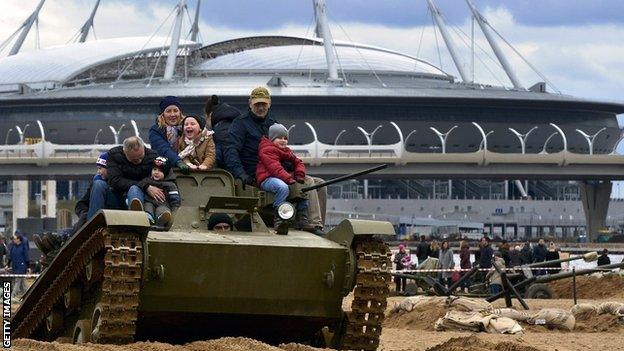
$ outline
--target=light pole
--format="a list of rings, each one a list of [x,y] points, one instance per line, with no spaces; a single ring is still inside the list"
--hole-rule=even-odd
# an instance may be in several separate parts
[[[369,156],[370,158],[372,149],[371,151],[373,137],[376,132],[382,127],[382,125],[378,125],[371,133],[366,132],[366,130],[359,126],[356,128],[359,130],[363,133],[367,141],[369,148]]]
[[[115,144],[119,144],[119,135],[122,130],[125,126],[125,124],[122,124],[117,131],[113,126],[109,125],[109,127],[114,136],[114,140]]]
[[[408,141],[411,136],[417,132],[417,130],[415,129],[411,131],[410,132],[405,139],[404,144],[405,149],[407,145],[407,143]]]
[[[295,127],[297,125],[295,124],[291,125],[289,128],[288,126],[287,132],[290,133],[291,129]]]
[[[583,136],[586,140],[588,144],[589,150],[589,155],[593,155],[593,145],[596,137],[602,132],[607,129],[604,127],[599,130],[599,131],[592,135],[587,134],[583,131],[579,129],[576,129],[577,132]]]
[[[135,136],[140,138],[139,130],[136,122],[132,119],[130,121],[132,126],[135,133]]]
[[[24,126],[23,130],[18,126],[16,125],[15,127],[19,135],[20,139],[20,144],[24,144],[24,139],[25,132],[30,125],[28,123]]]
[[[549,142],[554,136],[558,134],[558,132],[554,132],[547,138],[543,146],[543,148],[540,154],[547,154],[546,149]]]
[[[439,137],[441,144],[442,149],[442,153],[445,154],[446,152],[446,142],[448,137],[451,133],[451,132],[459,126],[455,125],[449,129],[446,133],[442,133],[435,128],[434,127],[430,127],[431,130]]]
[[[102,131],[102,129],[99,129],[96,134],[94,140],[93,144],[96,145],[94,144],[99,144],[99,140],[98,138],[100,134]]]
[[[484,140],[481,140],[478,150],[479,151],[483,149],[484,145]],[[486,138],[494,132],[495,131],[492,130],[488,131],[485,135]]]
[[[337,146],[337,143],[341,135],[345,133],[347,131],[344,129],[342,129],[338,134],[335,139],[334,142],[334,146]],[[338,150],[334,149],[337,153],[338,155]]]
[[[5,143],[3,144],[7,145],[8,143],[8,139],[10,135],[10,134],[13,130],[13,128],[10,128],[7,132],[5,138]]]
[[[512,128],[508,128],[508,130],[509,130],[517,136],[520,142],[521,146],[521,153],[525,155],[526,147],[526,140],[531,133],[536,129],[539,127],[535,126],[534,127],[530,129],[527,133],[523,134],[519,133],[519,132]]]

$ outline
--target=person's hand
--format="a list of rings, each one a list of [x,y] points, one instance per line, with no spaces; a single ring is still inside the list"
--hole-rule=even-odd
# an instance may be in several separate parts
[[[305,180],[304,178],[296,178],[295,180],[297,183],[304,184]]]
[[[146,192],[152,197],[158,201],[163,202],[166,200],[165,195],[163,190],[157,187],[150,185],[147,188]]]
[[[187,165],[190,169],[191,170],[197,170],[198,168],[199,167],[193,164],[187,163]]]
[[[187,175],[190,173],[190,169],[186,163],[184,161],[180,160],[179,160],[176,165],[180,170],[183,174]]]
[[[244,185],[256,186],[256,182],[255,178],[250,176],[246,174],[243,174],[240,179]]]
[[[291,185],[295,183],[295,180],[291,178],[291,180],[290,178],[287,182],[288,185]]]
[[[207,166],[203,164],[202,164],[198,166],[198,169],[203,171],[204,170],[208,170],[208,166]]]

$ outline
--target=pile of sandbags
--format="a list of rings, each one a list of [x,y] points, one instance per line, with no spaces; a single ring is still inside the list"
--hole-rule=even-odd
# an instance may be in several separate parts
[[[539,325],[543,325],[549,328],[562,329],[562,330],[573,331],[576,321],[574,316],[571,312],[561,309],[551,308],[547,308],[539,311],[531,316],[526,322],[529,324]]]
[[[406,312],[410,312],[416,309],[423,308],[429,308],[432,306],[444,306],[445,302],[444,303],[445,297],[429,296],[412,296],[406,298],[399,302],[395,303],[392,312],[395,313],[403,311]]]
[[[449,330],[456,331],[486,332],[491,333],[499,333],[514,334],[522,332],[522,327],[514,320],[510,318],[498,316],[488,312],[475,312],[449,311],[445,316],[437,320],[434,327],[435,331],[445,331]]]
[[[594,311],[599,315],[604,314],[608,314],[616,316],[620,318],[624,318],[624,303],[609,301],[611,302],[604,302],[598,305],[591,304],[587,303],[579,304],[573,306],[570,312],[575,316],[581,314],[585,314]]]

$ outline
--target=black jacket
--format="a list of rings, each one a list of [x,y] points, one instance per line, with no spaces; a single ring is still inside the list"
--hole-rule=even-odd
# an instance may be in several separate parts
[[[607,265],[611,263],[610,258],[605,254],[601,254],[598,259],[597,262],[597,264],[598,266]]]
[[[533,256],[532,252],[530,248],[527,243],[521,250],[520,253],[521,265],[529,264],[533,263]]]
[[[277,122],[268,114],[264,119],[255,116],[250,110],[247,113],[236,118],[230,126],[227,147],[225,151],[225,160],[227,169],[237,178],[243,179],[248,177],[255,178],[256,167],[258,162],[258,148],[260,140],[262,136],[268,136],[269,127]]]
[[[539,244],[534,247],[533,252],[533,261],[536,262],[542,262],[546,260],[547,253],[547,249],[545,245],[539,245]]]
[[[108,175],[108,183],[112,190],[122,199],[131,186],[135,185],[139,186],[140,181],[150,176],[154,161],[158,154],[153,150],[145,147],[145,155],[141,163],[137,165],[130,163],[124,154],[122,146],[117,146],[108,151],[109,155],[107,163]]]
[[[239,110],[225,103],[222,103],[213,108],[211,119],[211,125],[214,132],[213,137],[216,147],[216,157],[217,165],[221,168],[225,168],[225,159],[224,155],[229,137],[229,128],[235,118],[241,115]]]
[[[403,259],[409,254],[406,252],[400,252],[400,251],[395,255],[394,260],[394,262],[396,266],[396,270],[401,270],[406,268],[403,262]],[[406,267],[409,268],[411,267]]]
[[[417,253],[418,263],[421,264],[429,257],[430,246],[429,245],[426,241],[422,241],[418,243],[417,249]]]
[[[489,245],[482,247],[480,250],[480,260],[479,264],[480,268],[491,268],[492,266],[492,262],[493,250],[490,245]]]
[[[145,201],[151,203],[157,207],[161,205],[166,205],[171,208],[175,208],[181,206],[181,198],[176,184],[175,183],[175,177],[171,171],[170,171],[167,177],[161,181],[157,181],[149,177],[144,179],[139,182],[139,186],[145,193]],[[162,202],[157,200],[146,193],[146,190],[149,185],[157,187],[163,190],[165,194],[166,201]]]

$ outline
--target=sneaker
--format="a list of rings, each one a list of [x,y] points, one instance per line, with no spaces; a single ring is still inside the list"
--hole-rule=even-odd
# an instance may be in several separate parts
[[[158,216],[158,223],[161,225],[165,226],[170,223],[172,219],[172,215],[170,211],[165,211],[165,212]]]
[[[154,218],[152,214],[148,212],[145,213],[147,214],[150,225],[154,225],[155,223],[155,222]]]
[[[311,228],[306,228],[302,230],[304,230],[311,233],[321,237],[324,237],[326,234],[322,229],[321,227],[315,227]]]
[[[129,208],[130,210],[135,211],[144,211],[142,202],[138,199],[137,198],[133,198],[130,203]]]

